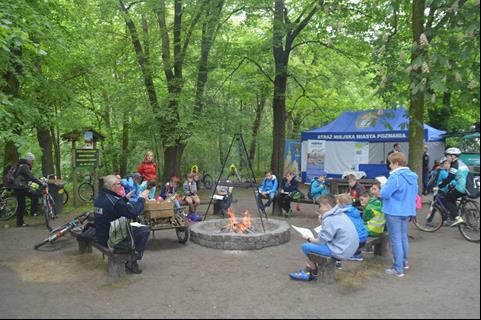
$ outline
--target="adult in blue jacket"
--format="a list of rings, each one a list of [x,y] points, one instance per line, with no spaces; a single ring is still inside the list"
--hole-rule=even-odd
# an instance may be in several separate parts
[[[104,186],[94,204],[94,222],[96,230],[96,241],[104,247],[108,246],[109,233],[111,222],[123,217],[130,219],[136,218],[144,209],[145,201],[148,197],[150,190],[146,190],[142,192],[137,202],[133,204],[118,194],[120,190],[121,184],[120,179],[113,175],[104,177]],[[150,229],[147,227],[132,227],[133,238],[137,255],[134,260],[127,263],[126,268],[133,273],[142,273],[136,261],[141,259],[148,239],[150,234]]]
[[[395,153],[389,156],[391,171],[388,181],[381,187],[381,198],[383,202],[383,212],[386,218],[387,227],[389,231],[389,236],[392,248],[394,265],[390,269],[386,269],[384,273],[400,277],[404,277],[404,270],[408,269],[409,249],[408,228],[411,217],[416,216],[416,197],[418,193],[418,176],[408,168],[406,166],[407,162],[406,157],[403,153]]]
[[[259,191],[256,197],[258,206],[260,210],[264,212],[266,207],[270,206],[274,200],[278,192],[279,184],[276,176],[270,171],[266,173],[265,178],[260,186]],[[263,203],[263,199],[268,199],[268,202],[265,204]]]

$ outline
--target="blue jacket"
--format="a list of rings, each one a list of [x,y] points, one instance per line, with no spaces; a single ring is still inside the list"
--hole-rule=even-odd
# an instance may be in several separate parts
[[[418,175],[406,167],[402,167],[391,172],[388,181],[381,187],[381,198],[383,202],[383,213],[386,215],[407,217],[412,216],[416,216],[416,197],[418,193]]]
[[[354,225],[352,222],[341,209],[336,206],[330,211],[324,214],[322,224],[322,229],[319,235],[319,241],[321,245],[327,245],[335,258],[342,259],[347,259],[353,256],[358,249],[359,245],[359,239],[358,234]]]
[[[326,182],[322,183],[317,179],[312,179],[311,182],[310,188],[310,192],[312,196],[313,199],[316,199],[317,197],[329,194],[329,191],[327,187],[327,183]]]
[[[126,194],[131,193],[129,192],[134,191],[130,198],[130,202],[135,203],[137,202],[140,196],[141,192],[143,192],[147,187],[147,182],[145,181],[138,185],[135,183],[132,177],[127,178],[129,179],[123,179],[122,178],[121,183],[125,190]]]
[[[343,208],[344,213],[350,218],[354,225],[359,236],[359,243],[361,244],[366,242],[369,236],[368,231],[365,226],[364,222],[358,209],[355,208],[351,205],[347,205],[347,206]]]
[[[452,186],[459,192],[465,194],[466,192],[467,178],[469,173],[469,169],[465,163],[459,159],[452,164],[447,178],[443,181],[439,187],[442,189],[448,185]]]
[[[443,169],[439,169],[438,178],[437,176],[436,186],[440,186],[443,181],[448,177],[449,173],[447,170]],[[443,188],[439,190],[443,192],[446,193],[449,191],[449,185],[448,185]]]
[[[261,193],[265,193],[276,194],[278,190],[279,185],[278,182],[277,177],[273,175],[272,181],[266,178],[263,181],[259,189],[259,190]]]
[[[94,204],[94,222],[96,229],[96,239],[98,243],[105,247],[108,246],[107,242],[109,238],[110,222],[114,221],[122,217],[129,219],[134,219],[143,211],[145,203],[145,199],[140,197],[136,203],[131,203],[125,198],[120,197],[118,194],[106,189],[102,189]]]

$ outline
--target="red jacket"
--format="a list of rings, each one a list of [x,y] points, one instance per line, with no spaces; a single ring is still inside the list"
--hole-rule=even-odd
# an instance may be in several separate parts
[[[141,174],[144,181],[157,180],[157,168],[155,163],[151,162],[147,162],[143,161],[142,163],[138,165],[137,171]]]

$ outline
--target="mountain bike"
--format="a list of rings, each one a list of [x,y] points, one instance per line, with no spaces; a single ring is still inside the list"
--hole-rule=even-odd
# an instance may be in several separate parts
[[[94,200],[94,188],[92,180],[92,175],[88,174],[84,176],[84,182],[82,182],[79,186],[77,191],[79,196],[83,201],[88,202]]]
[[[480,207],[478,202],[465,196],[458,200],[458,214],[464,219],[465,223],[458,226],[460,232],[465,239],[471,242],[480,243],[480,238],[479,234],[480,230]],[[425,215],[419,212],[413,220],[415,226],[420,230],[426,232],[436,232],[448,221],[450,214],[443,201],[443,197],[437,192],[435,192],[434,198],[431,204],[429,212]]]
[[[10,189],[4,186],[0,186],[0,220],[3,221],[9,220],[11,218],[16,214],[17,206],[17,201],[16,197],[13,196]]]
[[[76,228],[82,228],[84,223],[89,217],[93,213],[89,212],[86,212],[74,218],[69,222],[50,231],[49,236],[40,242],[34,245],[34,249],[37,250],[42,246],[48,243],[52,244],[61,238],[68,232]]]

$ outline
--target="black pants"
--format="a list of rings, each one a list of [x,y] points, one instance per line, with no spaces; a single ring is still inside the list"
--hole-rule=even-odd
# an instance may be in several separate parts
[[[17,219],[17,226],[22,226],[24,223],[24,217],[26,206],[25,201],[26,197],[30,197],[31,201],[31,215],[37,213],[39,201],[39,195],[37,192],[26,189],[19,189],[14,191],[17,199],[17,209],[16,213]]]
[[[279,195],[280,205],[282,209],[286,212],[288,212],[291,208],[291,199],[289,194],[285,194],[281,193]]]
[[[453,218],[455,218],[458,216],[457,199],[458,199],[464,196],[464,194],[455,189],[450,191],[449,191],[444,198],[444,203],[446,207],[450,213]]]

